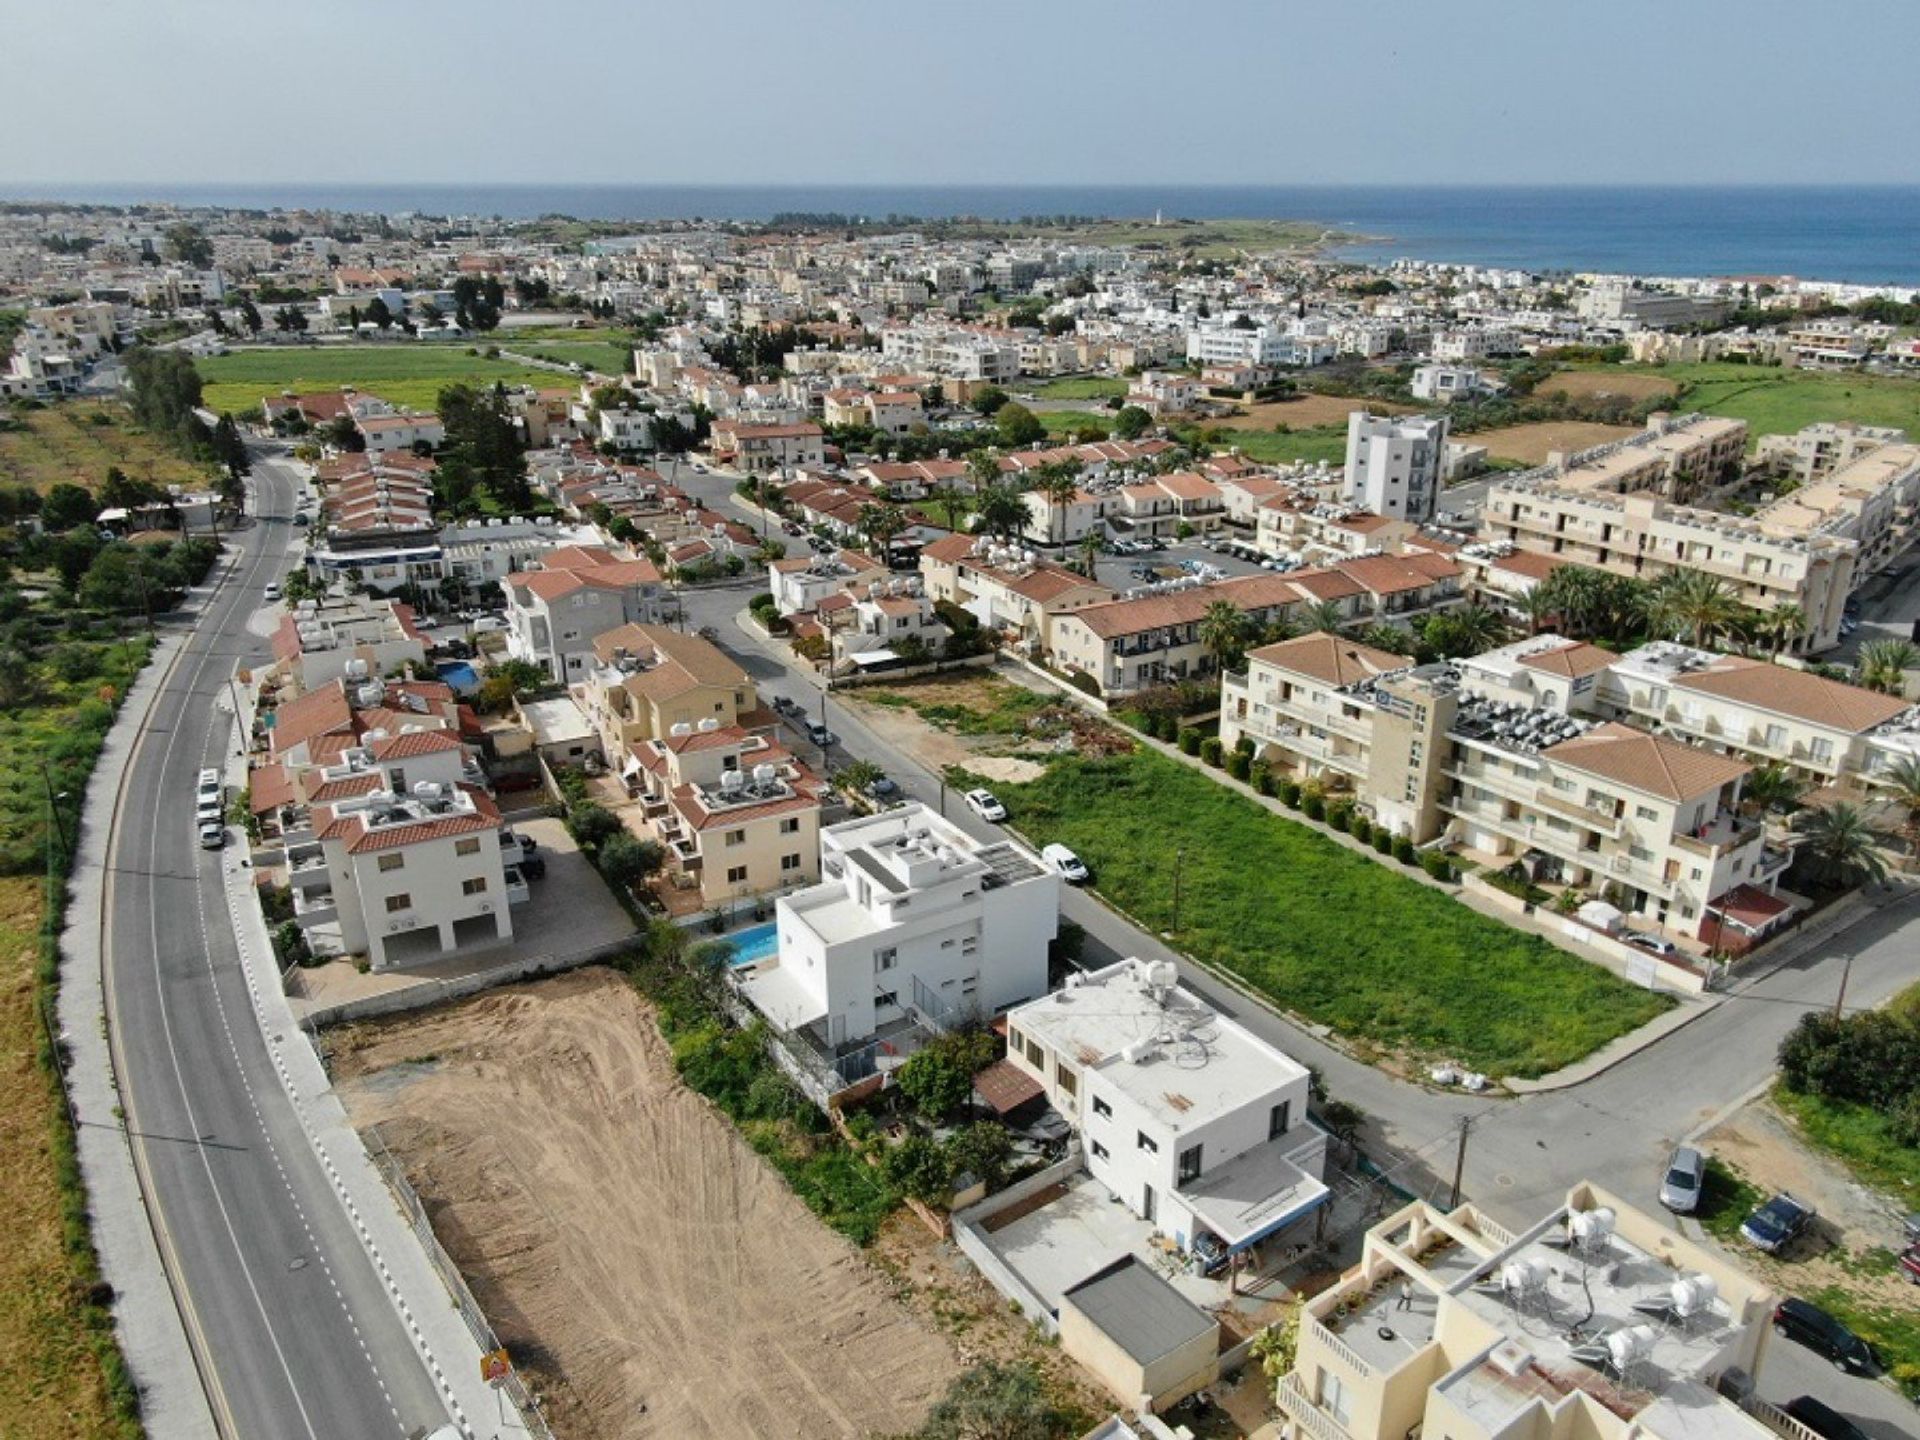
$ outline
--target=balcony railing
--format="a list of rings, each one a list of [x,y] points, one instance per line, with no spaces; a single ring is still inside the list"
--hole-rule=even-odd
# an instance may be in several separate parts
[[[1352,1370],[1361,1379],[1371,1378],[1373,1372],[1371,1366],[1341,1340],[1312,1313],[1303,1309],[1300,1313],[1303,1332],[1311,1335]]]
[[[1280,1407],[1300,1429],[1315,1440],[1351,1440],[1346,1431],[1329,1415],[1318,1407],[1308,1394],[1296,1371],[1289,1371],[1280,1381],[1276,1389],[1276,1399]]]

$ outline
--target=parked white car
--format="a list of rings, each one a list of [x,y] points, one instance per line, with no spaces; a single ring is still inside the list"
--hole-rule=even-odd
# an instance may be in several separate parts
[[[471,628],[474,633],[506,631],[509,627],[508,622],[503,618],[491,615],[486,615],[472,622]]]
[[[1041,852],[1041,860],[1069,883],[1075,885],[1086,883],[1091,877],[1087,867],[1070,848],[1057,843],[1045,846]]]
[[[967,805],[981,818],[992,823],[1003,823],[1008,817],[1008,813],[1004,805],[988,790],[981,788],[967,792],[965,798]]]

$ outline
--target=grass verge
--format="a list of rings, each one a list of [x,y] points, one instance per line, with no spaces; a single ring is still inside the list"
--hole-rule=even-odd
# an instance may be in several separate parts
[[[529,385],[550,388],[569,383],[567,378],[552,371],[485,357],[484,348],[502,342],[491,338],[473,355],[465,347],[406,341],[372,345],[293,346],[275,349],[239,350],[195,362],[204,382],[203,403],[217,411],[239,412],[258,405],[264,397],[283,391],[331,391],[347,385],[378,396],[399,407],[433,411],[442,388],[455,383]]]
[[[1894,1196],[1920,1196],[1920,1150],[1899,1143],[1892,1135],[1889,1116],[1866,1105],[1809,1094],[1796,1093],[1776,1084],[1771,1097],[1775,1105],[1794,1121],[1803,1138],[1813,1147],[1835,1157],[1863,1183]]]
[[[1706,1231],[1724,1242],[1735,1241],[1742,1221],[1766,1198],[1761,1190],[1719,1159],[1708,1158],[1700,1202],[1695,1217]]]
[[[1360,1042],[1424,1057],[1444,1057],[1495,1075],[1536,1076],[1559,1069],[1655,1016],[1671,1003],[1472,910],[1382,864],[1352,853],[1305,826],[1270,812],[1185,766],[1143,749],[1120,759],[1060,758],[1039,781],[994,787],[1017,825],[1038,844],[1064,842],[1092,866],[1097,887],[1149,930],[1170,933],[1176,946],[1239,977],[1275,1003]]]

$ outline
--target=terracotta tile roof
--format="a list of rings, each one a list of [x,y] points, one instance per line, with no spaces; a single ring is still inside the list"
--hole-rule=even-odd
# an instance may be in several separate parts
[[[1675,679],[1674,687],[1747,705],[1811,723],[1853,733],[1865,731],[1908,709],[1905,699],[1878,693],[1796,669],[1744,657],[1726,656],[1705,669]]]
[[[285,766],[275,762],[256,767],[249,775],[248,786],[249,810],[256,815],[263,814],[292,802],[297,797],[292,777]]]
[[[1743,883],[1717,898],[1712,905],[1712,911],[1748,929],[1759,929],[1789,911],[1791,907],[1788,902],[1753,885]]]
[[[386,784],[386,778],[381,772],[369,771],[360,774],[316,784],[307,795],[308,804],[331,804],[340,800],[370,794],[383,789]]]
[[[1555,648],[1538,651],[1522,656],[1518,663],[1551,674],[1577,679],[1602,671],[1620,660],[1620,656],[1604,648],[1584,642],[1568,642]]]
[[[1292,577],[1261,575],[1244,577],[1177,592],[1110,601],[1073,611],[1065,619],[1085,626],[1103,640],[1179,625],[1196,623],[1213,603],[1224,601],[1244,611],[1278,608],[1300,603],[1302,597],[1292,586]]]
[[[340,835],[350,854],[369,853],[436,841],[465,834],[497,830],[501,822],[500,812],[490,797],[477,787],[463,785],[459,788],[471,797],[473,812],[430,816],[411,823],[386,826],[370,832],[359,814],[343,817],[351,827]]]
[[[1675,802],[1687,802],[1745,775],[1751,769],[1747,764],[1694,746],[1656,736],[1616,723],[1609,723],[1541,752],[1556,764]]]
[[[277,754],[329,733],[351,734],[352,713],[342,681],[334,682],[276,707],[271,731],[273,751]]]
[[[1410,662],[1406,657],[1380,650],[1334,634],[1316,632],[1250,651],[1247,659],[1306,676],[1333,687],[1350,685],[1390,671],[1404,669]]]
[[[457,737],[444,728],[402,730],[372,742],[367,746],[374,758],[381,761],[410,759],[429,754],[461,750],[462,746]]]
[[[1563,565],[1577,563],[1529,551],[1517,551],[1512,554],[1492,561],[1491,568],[1505,571],[1535,580],[1543,580]]]
[[[613,563],[620,558],[603,546],[565,545],[555,547],[540,558],[542,568],[549,570],[582,570]]]
[[[1412,563],[1414,556],[1364,556],[1338,562],[1332,567],[1373,594],[1390,594],[1430,588],[1436,580],[1460,575],[1460,566],[1444,557],[1423,555],[1419,565]]]
[[[950,565],[969,558],[977,538],[968,534],[954,533],[925,545],[920,552],[922,559],[930,558],[939,563]]]
[[[1337,601],[1351,598],[1366,592],[1366,588],[1341,569],[1301,569],[1284,577],[1312,601]]]

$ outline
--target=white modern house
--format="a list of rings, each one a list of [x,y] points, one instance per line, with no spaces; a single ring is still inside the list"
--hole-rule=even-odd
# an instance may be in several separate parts
[[[832,1058],[923,1025],[941,1028],[967,1019],[991,1017],[1047,993],[1049,945],[1057,933],[1061,881],[1010,841],[982,843],[923,805],[910,804],[828,827],[820,835],[822,883],[778,900],[778,954],[739,978],[745,998],[779,1030],[800,1034]]]
[[[1344,497],[1346,502],[1387,518],[1421,524],[1433,519],[1437,506],[1448,423],[1444,416],[1376,416],[1359,409],[1349,415]]]
[[[1322,1179],[1327,1135],[1307,1120],[1309,1070],[1180,988],[1172,963],[1128,959],[1101,970],[1072,976],[1064,988],[1014,1009],[1007,1017],[1008,1058],[1044,1086],[1047,1099],[1080,1135],[1087,1171],[1132,1211],[1208,1263],[1218,1263],[1309,1216],[1331,1198]]]

